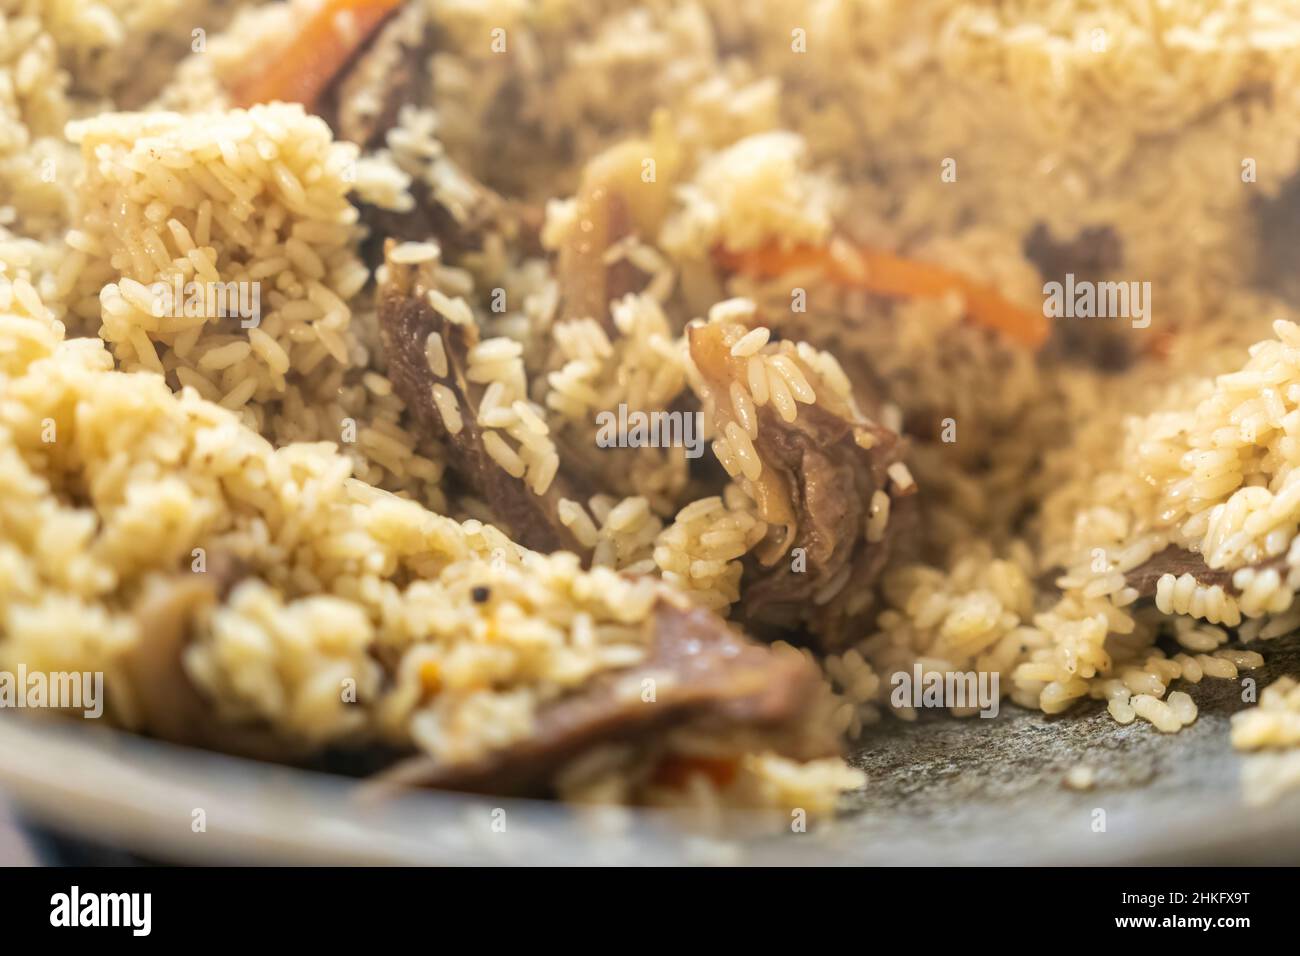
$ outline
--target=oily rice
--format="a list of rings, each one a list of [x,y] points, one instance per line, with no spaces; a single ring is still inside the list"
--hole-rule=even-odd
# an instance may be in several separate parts
[[[252,572],[213,615],[209,637],[189,648],[188,670],[227,714],[271,720],[305,744],[332,740],[371,722],[396,740],[415,738],[432,753],[465,755],[518,728],[546,695],[579,682],[610,660],[624,664],[644,653],[642,620],[657,592],[653,581],[624,579],[607,570],[581,571],[572,555],[548,557],[525,553],[492,528],[473,521],[460,524],[350,478],[350,462],[325,446],[301,444],[274,449],[232,415],[189,392],[173,396],[159,377],[117,372],[100,342],[84,339],[60,340],[59,330],[38,317],[9,312],[4,327],[21,317],[33,344],[23,361],[6,360],[0,446],[13,493],[4,496],[6,622],[5,662],[37,666],[77,657],[105,667],[113,681],[115,717],[129,726],[141,721],[140,687],[112,663],[115,650],[139,640],[140,619],[130,610],[134,597],[188,564],[193,547],[238,558]],[[520,657],[496,678],[519,685],[496,701],[477,690],[472,647],[484,627],[498,627],[510,644],[493,644],[492,656],[517,646]],[[51,495],[47,484],[76,472],[98,480],[100,528],[87,527],[84,511]],[[69,436],[68,457],[38,473],[41,430],[46,419]],[[381,694],[371,647],[385,647],[398,656],[397,684]],[[336,680],[357,679],[366,707],[342,706]],[[565,630],[579,620],[596,631],[595,643],[572,646]],[[478,585],[493,591],[492,619],[484,618],[469,594]],[[421,687],[436,677],[441,693],[426,712]],[[91,394],[97,397],[94,414],[72,411]],[[556,645],[552,657],[529,651],[540,640]],[[67,626],[66,638],[51,644],[48,629]],[[525,690],[537,679],[552,691]]]
[[[236,109],[229,90],[281,52],[302,11],[287,3],[230,5],[188,0],[39,4],[0,0],[0,595],[0,663],[104,669],[118,723],[160,731],[130,661],[151,620],[145,610],[199,550],[245,569],[185,649],[185,671],[225,723],[263,722],[287,752],[375,739],[450,760],[472,759],[526,735],[537,709],[602,672],[643,660],[647,609],[659,598],[733,613],[768,528],[758,515],[760,418],[791,426],[819,402],[835,402],[906,435],[905,461],[891,463],[862,509],[868,545],[900,539],[877,585],[875,620],[823,662],[828,688],[817,717],[854,738],[891,712],[890,674],[922,670],[994,672],[1011,702],[1055,714],[1097,699],[1115,720],[1173,733],[1196,720],[1195,685],[1261,667],[1257,645],[1300,629],[1300,326],[1287,302],[1246,284],[1265,248],[1258,212],[1300,167],[1300,31],[1289,3],[1051,4],[1039,9],[958,2],[790,4],[782,0],[540,5],[421,0],[440,41],[420,70],[435,80],[433,102],[403,104],[379,147],[363,152],[303,107],[281,102]],[[476,411],[440,382],[430,397],[452,441],[473,415],[490,460],[542,500],[562,473],[584,477],[583,498],[559,500],[555,516],[593,557],[527,552],[494,528],[491,501],[445,477],[455,453],[415,428],[384,364],[359,203],[408,214],[424,196],[469,224],[482,182],[545,214],[538,248],[488,226],[473,250],[449,256],[439,235],[397,245],[391,260],[429,273],[428,305],[448,322],[480,330],[466,373],[479,398]],[[983,282],[1019,309],[1042,309],[1044,274],[1032,237],[1065,241],[1101,230],[1123,254],[1097,265],[1098,278],[1152,283],[1153,327],[1108,326],[1035,352],[972,323],[970,294],[873,295],[883,250]],[[863,778],[838,759],[806,762],[746,750],[729,784],[696,774],[683,789],[650,782],[640,754],[596,753],[556,782],[570,799],[829,809]],[[574,315],[559,258],[584,227],[575,191],[594,157],[625,142],[643,143],[628,181],[662,186],[663,208],[628,207],[632,227],[602,252],[612,282],[606,310]],[[700,415],[706,460],[696,465],[679,447],[602,448],[597,415],[616,409]],[[1294,755],[1294,682],[1282,677],[1232,727],[1235,745]],[[690,358],[685,331],[695,321],[718,325],[745,375],[710,394]],[[1163,572],[1143,596],[1130,575],[1171,546],[1199,556],[1215,578]],[[771,275],[724,274],[717,252],[791,257]],[[663,745],[706,758],[737,744],[680,732]],[[159,309],[159,288],[205,287],[190,308]],[[435,378],[449,374],[447,343],[435,332],[422,346]],[[1124,359],[1118,372],[1069,354],[1077,342]],[[513,55],[500,57],[481,39],[505,27]],[[361,706],[341,707],[336,686],[355,680]],[[910,520],[891,495],[914,492],[920,504]],[[809,45],[792,57],[792,9]],[[200,19],[212,36],[196,50],[189,27]],[[1278,762],[1261,779],[1300,779]],[[829,267],[797,254],[823,247]]]

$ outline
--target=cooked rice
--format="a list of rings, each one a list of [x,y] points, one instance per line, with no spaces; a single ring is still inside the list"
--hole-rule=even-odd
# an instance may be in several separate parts
[[[73,5],[0,0],[0,661],[105,669],[117,721],[139,726],[143,707],[121,660],[142,640],[134,608],[154,579],[175,575],[196,548],[238,556],[252,572],[210,615],[186,658],[187,671],[227,720],[262,719],[294,746],[383,738],[460,759],[519,738],[538,705],[600,671],[640,659],[646,603],[659,592],[725,613],[743,599],[747,559],[767,533],[750,495],[765,466],[755,448],[763,408],[789,423],[832,396],[909,435],[908,459],[887,469],[893,490],[918,489],[922,504],[908,551],[885,569],[875,625],[823,664],[837,695],[826,718],[854,737],[879,717],[896,671],[991,671],[1012,702],[1056,714],[1094,698],[1117,720],[1172,733],[1197,719],[1187,687],[1262,666],[1261,653],[1239,647],[1300,629],[1300,329],[1293,309],[1245,283],[1262,251],[1255,209],[1300,169],[1300,36],[1284,3],[1225,4],[1000,6],[887,2],[795,5],[811,49],[791,55],[788,3],[614,3],[543,11],[531,4],[426,3],[441,38],[428,64],[437,103],[404,105],[382,148],[363,154],[297,105],[231,108],[225,87],[274,53],[300,11],[279,2],[236,11],[200,0],[107,0]],[[392,259],[430,270],[429,304],[449,321],[482,329],[468,362],[486,454],[542,497],[564,467],[600,491],[558,504],[559,519],[594,557],[586,572],[571,555],[525,553],[494,528],[477,490],[443,482],[448,452],[414,428],[384,369],[355,201],[408,212],[420,187],[464,224],[476,204],[474,178],[548,209],[541,242],[550,255],[582,227],[572,192],[587,158],[650,129],[670,204],[656,230],[620,238],[602,257],[645,278],[598,316],[566,317],[552,259],[494,232],[452,265],[435,239],[398,245]],[[1040,224],[1061,239],[1104,226],[1123,248],[1121,279],[1150,280],[1159,311],[1152,329],[1105,328],[1093,338],[1130,344],[1136,360],[1122,375],[1017,347],[968,323],[962,294],[895,300],[842,289],[813,267],[763,279],[717,275],[711,253],[825,244],[839,272],[867,282],[872,268],[857,246],[891,249],[991,283],[1014,304],[1042,307],[1041,278],[1023,239]],[[836,793],[862,780],[840,762],[801,765],[759,752],[727,788],[693,781],[689,799],[829,809]],[[722,407],[728,422],[704,436],[729,480],[697,474],[679,448],[599,449],[595,416],[621,407],[645,412]],[[1294,681],[1283,677],[1233,723],[1238,747],[1294,746]],[[693,320],[720,324],[745,374],[724,394],[707,394],[685,350],[684,329]],[[211,305],[159,316],[156,283],[218,283],[261,296],[255,324]],[[627,761],[607,754],[565,779],[566,794],[664,802],[687,797],[633,786]],[[1164,573],[1149,606],[1126,575],[1171,545],[1199,555],[1232,586]],[[905,520],[877,490],[867,507],[866,541],[879,543]],[[471,413],[440,383],[431,398],[453,438]],[[424,345],[430,371],[448,375],[447,347],[436,333]],[[495,56],[481,38],[504,24],[514,55]],[[355,680],[360,706],[341,706],[339,681]],[[1259,182],[1223,185],[1249,159]],[[190,49],[194,22],[213,33],[204,51]],[[486,612],[466,595],[482,583],[494,594]],[[955,157],[956,183],[941,177],[938,158]],[[499,122],[506,97],[519,122]]]

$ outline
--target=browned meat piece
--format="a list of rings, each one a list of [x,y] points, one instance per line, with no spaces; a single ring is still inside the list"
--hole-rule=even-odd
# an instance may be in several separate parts
[[[409,211],[388,210],[364,203],[359,204],[362,220],[369,229],[369,239],[362,248],[368,262],[381,261],[383,244],[389,237],[405,241],[424,241],[436,239],[448,261],[456,261],[465,253],[481,248],[485,235],[496,233],[527,255],[541,255],[540,235],[544,218],[543,210],[505,198],[464,174],[463,181],[469,185],[474,199],[462,208],[451,209],[437,200],[426,184],[416,181],[411,186],[416,205]]]
[[[626,199],[617,191],[604,183],[591,170],[600,168],[598,162],[590,166],[577,200],[577,225],[559,250],[556,272],[560,290],[560,315],[562,319],[594,318],[612,335],[616,331],[610,316],[609,304],[629,292],[637,291],[645,285],[645,278],[631,264],[624,261],[611,264],[606,261],[606,252],[617,242],[635,231]]]
[[[426,67],[434,44],[434,31],[425,4],[407,3],[380,29],[361,53],[354,58],[321,98],[316,109],[331,126],[338,137],[352,141],[367,150],[382,146],[388,130],[396,124],[399,110],[403,104],[429,105],[433,80]]]
[[[382,774],[374,784],[381,793],[395,786],[425,786],[508,795],[541,795],[567,763],[599,745],[650,743],[669,730],[688,725],[705,733],[742,734],[749,750],[757,743],[802,760],[839,754],[839,745],[833,734],[807,720],[821,693],[821,678],[810,660],[792,649],[765,647],[742,637],[709,611],[681,609],[661,601],[646,626],[654,628],[650,651],[641,665],[599,675],[579,690],[540,708],[530,736],[472,763],[446,766],[427,756],[413,757]],[[656,680],[655,700],[643,699],[643,681]]]
[[[753,321],[770,327],[774,336],[796,342],[804,342],[834,355],[850,381],[856,406],[866,417],[879,418],[891,392],[891,385],[872,361],[873,350],[871,337],[864,334],[864,324],[858,309],[847,310],[837,303],[835,294],[821,299],[815,290],[810,293],[809,308],[805,311],[779,310],[770,314],[760,311]],[[868,296],[870,301],[884,310],[895,307],[890,300],[877,296]],[[909,421],[907,431],[910,436],[923,436],[926,431],[913,431]],[[929,430],[930,426],[923,413],[917,413]]]
[[[1263,289],[1284,300],[1292,301],[1300,297],[1300,278],[1295,267],[1295,251],[1300,245],[1300,174],[1292,174],[1281,185],[1280,189],[1274,194],[1264,191],[1252,193],[1251,209],[1255,222],[1250,260],[1255,266],[1254,281]]]
[[[451,463],[463,481],[485,500],[518,543],[538,551],[568,550],[589,558],[589,553],[559,519],[557,509],[560,499],[587,500],[586,489],[578,490],[564,474],[557,474],[544,494],[535,494],[522,478],[513,477],[500,467],[485,448],[483,431],[476,421],[485,388],[467,379],[468,355],[479,339],[477,326],[452,322],[432,308],[428,295],[431,283],[425,270],[387,258],[387,279],[379,289],[379,328],[390,380],[421,426],[446,444],[453,454]],[[460,421],[449,428],[433,397],[433,390],[437,384],[449,388],[458,406]],[[435,332],[441,337],[447,367],[441,376],[431,368],[427,350],[429,335]],[[397,244],[390,239],[388,249]]]
[[[1119,266],[1123,260],[1123,245],[1120,239],[1110,227],[1103,226],[1082,229],[1072,240],[1056,240],[1047,224],[1039,223],[1026,237],[1023,244],[1025,256],[1034,263],[1043,279],[1061,281],[1068,272],[1081,279],[1098,280]]]
[[[902,446],[898,435],[862,415],[799,356],[791,344],[768,345],[756,357],[733,357],[729,349],[749,330],[739,325],[710,324],[689,329],[690,354],[712,397],[715,431],[732,445],[744,443],[748,432],[732,388],[738,386],[742,405],[752,406],[757,416],[757,435],[749,439],[762,469],[738,461],[729,468],[756,503],[759,516],[769,525],[768,537],[752,554],[737,615],[756,634],[806,629],[826,650],[862,636],[872,611],[872,587],[887,558],[893,540],[907,521],[906,499],[915,493],[915,485],[900,486],[887,475],[890,465],[901,460]],[[752,393],[750,362],[760,362],[771,380],[774,358],[784,367],[794,366],[815,394],[815,403],[798,405],[793,421],[781,416],[773,398],[759,405]],[[877,490],[889,499],[889,519],[883,528],[872,530],[870,519]]]
[[[577,197],[578,226],[557,253],[562,318],[592,317],[614,331],[608,317],[608,302],[645,285],[646,276],[627,262],[606,263],[605,254],[616,241],[640,229],[651,235],[666,210],[669,185],[660,175],[671,175],[677,164],[676,151],[666,146],[634,140],[611,148],[588,163]],[[339,136],[371,150],[382,146],[403,105],[432,105],[434,92],[427,62],[436,45],[435,29],[424,4],[407,4],[348,65],[320,101],[318,110]],[[496,231],[527,254],[540,255],[544,210],[536,206],[507,199],[459,169],[458,178],[473,198],[451,209],[440,200],[426,182],[413,181],[414,208],[402,213],[361,204],[361,212],[374,238],[422,241],[436,236],[449,260],[480,246],[485,234]],[[649,182],[643,179],[643,161],[653,155],[663,166]]]
[[[1177,577],[1189,572],[1200,584],[1208,587],[1221,586],[1227,593],[1235,595],[1241,592],[1232,583],[1233,570],[1223,569],[1210,569],[1199,554],[1171,545],[1126,574],[1126,583],[1137,591],[1141,597],[1148,598],[1154,596],[1158,580],[1167,572]],[[1281,570],[1286,568],[1285,554],[1254,565],[1257,570],[1277,569]]]
[[[212,606],[218,600],[214,582],[203,574],[181,572],[171,577],[150,579],[135,609],[140,638],[124,658],[123,665],[131,685],[138,689],[139,715],[143,728],[167,740],[189,742],[197,736],[204,722],[204,703],[184,672],[182,660],[194,620],[201,610]]]
[[[132,684],[140,690],[138,704],[143,725],[152,732],[171,740],[191,740],[205,722],[207,710],[184,673],[182,655],[198,614],[225,598],[247,571],[241,561],[228,555],[214,553],[203,572],[185,569],[167,577],[155,577],[148,581],[134,609],[140,637],[122,662]]]
[[[433,85],[427,62],[435,47],[435,30],[425,4],[408,3],[382,27],[363,51],[351,61],[322,98],[316,109],[340,138],[349,140],[368,150],[382,148],[404,105],[429,106],[433,104]],[[498,231],[525,252],[539,253],[543,210],[506,199],[461,170],[459,178],[473,198],[452,209],[437,200],[427,183],[417,180],[411,184],[416,206],[409,211],[401,212],[360,204],[363,220],[370,228],[369,259],[377,262],[382,256],[382,240],[391,237],[419,242],[436,237],[449,258],[479,247],[485,234]]]
[[[274,759],[285,756],[285,748],[269,731],[253,727],[239,728],[220,724],[213,719],[211,704],[202,697],[184,670],[183,656],[202,614],[223,600],[249,572],[243,562],[229,554],[209,554],[206,571],[197,572],[187,568],[172,575],[149,579],[134,608],[140,639],[120,661],[125,674],[134,690],[133,699],[141,729],[168,741],[257,758]]]
[[[1045,223],[1038,223],[1021,244],[1024,254],[1037,268],[1044,281],[1064,281],[1066,274],[1072,274],[1079,280],[1100,281],[1123,263],[1123,242],[1109,226],[1083,228],[1070,240],[1057,240]],[[1048,354],[1072,362],[1084,362],[1104,371],[1123,371],[1139,356],[1131,336],[1117,334],[1115,330],[1095,328],[1087,323],[1057,323]]]
[[[614,332],[608,303],[645,286],[645,276],[627,262],[608,263],[605,255],[621,239],[634,234],[649,238],[655,236],[669,205],[671,180],[678,164],[677,151],[666,131],[658,129],[654,141],[628,140],[599,154],[586,165],[576,199],[575,224],[560,247],[556,272],[560,290],[560,314],[562,319],[592,318],[604,325],[608,332]],[[657,163],[653,179],[645,179],[646,162],[653,157]]]

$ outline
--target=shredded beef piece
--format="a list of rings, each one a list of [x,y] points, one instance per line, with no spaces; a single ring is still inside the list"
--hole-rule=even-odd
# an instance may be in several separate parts
[[[1022,245],[1024,254],[1037,268],[1045,282],[1064,282],[1067,274],[1073,274],[1078,281],[1100,282],[1123,263],[1123,242],[1109,226],[1083,228],[1070,240],[1056,240],[1047,224],[1038,223],[1025,238]],[[1057,323],[1049,353],[1066,361],[1085,362],[1103,371],[1118,372],[1128,368],[1138,355],[1131,337],[1085,323]]]
[[[487,453],[477,418],[484,387],[467,381],[468,353],[480,340],[477,326],[455,323],[438,313],[428,301],[429,278],[416,266],[396,262],[387,260],[387,277],[379,291],[379,330],[390,379],[420,427],[446,443],[452,454],[451,464],[462,479],[490,506],[513,537],[526,547],[543,552],[569,550],[589,558],[589,549],[583,547],[558,517],[559,499],[587,500],[586,489],[575,489],[573,479],[559,473],[544,495],[536,495],[522,478],[512,477]],[[462,419],[461,429],[453,434],[445,424],[431,393],[435,384],[445,385],[455,395]],[[426,345],[430,332],[440,333],[448,365],[447,376],[438,378],[428,364]],[[390,239],[389,250],[397,244]]]
[[[317,104],[317,111],[330,125],[338,137],[349,140],[366,149],[382,146],[387,131],[396,125],[399,109],[406,104],[428,103],[432,90],[426,63],[434,45],[434,31],[425,6],[417,2],[404,5],[380,28],[365,47],[334,80]]]
[[[833,649],[862,636],[872,611],[872,589],[900,529],[908,523],[906,502],[916,487],[899,488],[887,476],[889,465],[901,460],[903,447],[898,435],[865,417],[838,395],[790,350],[785,353],[801,369],[818,396],[814,405],[799,405],[795,422],[785,422],[770,402],[758,408],[758,433],[752,442],[763,469],[757,481],[741,481],[756,503],[758,514],[769,526],[768,537],[749,558],[737,615],[753,633],[771,635],[806,629],[824,649]],[[727,425],[737,421],[728,392],[733,381],[747,389],[746,360],[730,356],[730,335],[717,324],[690,328],[690,353],[712,396],[715,433],[724,435]],[[890,518],[881,541],[870,542],[866,538],[870,504],[876,490],[884,490],[890,499]]]
[[[243,561],[230,554],[214,552],[208,555],[206,571],[186,569],[148,579],[134,607],[140,638],[120,660],[126,677],[136,692],[134,696],[142,729],[170,742],[216,750],[261,759],[278,759],[284,756],[284,747],[266,727],[232,727],[213,720],[211,704],[194,685],[184,668],[183,656],[204,614],[229,596],[234,587],[251,573]]]
[[[1056,240],[1047,224],[1039,223],[1026,237],[1023,244],[1024,255],[1037,267],[1044,281],[1060,281],[1068,273],[1073,273],[1078,279],[1099,280],[1123,262],[1123,243],[1109,226],[1083,228],[1072,240]]]
[[[635,273],[627,263],[618,263],[612,266],[605,262],[605,253],[618,240],[629,234],[632,227],[626,204],[619,194],[598,187],[584,191],[578,198],[578,224],[560,250],[557,258],[556,273],[560,289],[560,319],[594,318],[611,334],[616,332],[610,316],[609,302],[636,288]]]
[[[647,276],[630,263],[622,260],[610,263],[605,256],[619,241],[636,234],[648,239],[655,237],[672,200],[669,185],[678,161],[676,147],[663,138],[662,130],[650,141],[622,141],[587,162],[575,200],[575,223],[561,245],[557,257],[556,274],[560,289],[560,318],[565,319],[593,318],[610,333],[615,332],[608,303],[645,287]],[[657,156],[660,164],[655,179],[644,179],[646,157]]]
[[[316,109],[340,138],[350,140],[370,151],[383,146],[403,106],[432,106],[434,93],[428,60],[436,45],[436,32],[424,4],[407,4],[379,30],[374,38],[334,81]],[[499,232],[524,252],[539,254],[543,211],[537,207],[508,200],[461,170],[458,177],[471,197],[453,209],[438,199],[427,182],[417,179],[411,184],[415,206],[409,211],[387,210],[361,202],[360,210],[372,236],[364,251],[372,264],[382,260],[382,241],[390,237],[417,242],[436,237],[449,259],[480,247],[487,232]]]
[[[1201,555],[1176,546],[1171,545],[1126,573],[1126,583],[1138,591],[1141,597],[1152,597],[1155,593],[1158,580],[1167,572],[1177,577],[1188,572],[1201,584],[1207,587],[1222,586],[1227,593],[1235,595],[1241,593],[1232,583],[1233,570],[1208,568]],[[1253,566],[1258,570],[1283,569],[1287,566],[1284,554]]]
[[[788,647],[770,648],[746,639],[709,611],[681,609],[661,600],[647,624],[654,632],[647,660],[636,666],[600,674],[582,687],[539,708],[531,735],[469,764],[442,764],[427,754],[411,758],[382,773],[373,785],[382,793],[396,786],[424,786],[508,795],[543,795],[566,764],[596,747],[611,744],[651,744],[667,731],[687,725],[702,732],[739,733],[750,744],[758,743],[803,760],[839,754],[839,746],[830,733],[809,733],[805,719],[822,689],[818,670],[807,657]],[[644,698],[646,680],[655,681],[654,700]]]

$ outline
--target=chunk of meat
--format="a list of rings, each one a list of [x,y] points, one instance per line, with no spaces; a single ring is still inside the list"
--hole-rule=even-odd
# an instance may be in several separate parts
[[[530,736],[468,764],[443,764],[424,754],[402,762],[380,776],[374,784],[381,792],[398,786],[425,786],[509,795],[545,794],[559,770],[594,747],[613,744],[651,744],[667,731],[687,725],[702,732],[742,735],[748,747],[758,743],[802,760],[839,754],[839,743],[829,729],[808,728],[808,717],[823,687],[816,665],[791,647],[767,647],[746,639],[709,611],[681,609],[661,600],[646,626],[654,628],[648,655],[641,665],[600,674],[581,688],[538,709]],[[655,680],[654,700],[646,700],[644,681]]]
[[[1071,240],[1057,240],[1046,223],[1038,223],[1025,238],[1022,246],[1025,256],[1034,264],[1045,281],[1062,280],[1067,273],[1073,273],[1077,278],[1097,281],[1123,263],[1123,242],[1110,226],[1082,228]]]
[[[435,43],[434,29],[426,4],[409,2],[380,27],[367,47],[336,76],[320,98],[316,110],[329,124],[339,138],[346,139],[368,150],[382,146],[388,130],[396,125],[401,107],[406,104],[431,106],[432,78],[426,65]]]
[[[434,309],[428,296],[432,285],[428,264],[418,266],[394,261],[390,253],[387,258],[387,276],[379,291],[379,330],[389,374],[395,388],[422,428],[446,443],[452,454],[451,464],[462,480],[483,498],[518,542],[536,551],[569,550],[589,559],[590,553],[558,518],[558,506],[560,499],[587,500],[587,490],[575,488],[573,478],[558,473],[544,494],[536,495],[523,478],[510,475],[488,453],[478,418],[485,387],[468,380],[469,351],[480,341],[477,325],[454,322]],[[459,420],[449,424],[434,397],[434,386],[444,386],[455,399]],[[434,372],[427,349],[431,333],[439,334],[447,367]],[[389,251],[397,244],[389,239]]]
[[[487,235],[499,234],[510,246],[525,255],[543,255],[540,238],[545,214],[540,208],[504,197],[461,171],[458,176],[464,195],[454,206],[443,200],[422,179],[411,182],[413,208],[403,211],[386,209],[363,202],[357,203],[362,221],[368,228],[369,237],[363,245],[363,257],[372,265],[382,261],[384,243],[389,239],[418,242],[437,240],[447,261],[456,262],[466,253],[480,250]]]
[[[806,629],[824,649],[834,649],[862,635],[871,613],[872,587],[888,556],[891,543],[908,519],[904,501],[915,493],[915,484],[890,477],[890,467],[902,459],[900,436],[860,414],[851,398],[837,391],[788,343],[769,345],[753,356],[733,357],[731,349],[749,329],[739,325],[714,323],[689,329],[689,350],[711,396],[715,431],[732,448],[749,443],[758,461],[745,461],[746,451],[729,468],[756,504],[759,517],[769,525],[769,536],[751,556],[737,614],[753,633],[766,634]],[[794,404],[794,417],[783,413],[772,396],[760,402],[754,393],[754,375],[775,384],[779,367],[802,379],[815,401]],[[873,520],[873,510],[888,502],[888,521]],[[790,393],[793,386],[777,383],[771,387]],[[745,420],[754,415],[753,428]]]
[[[556,272],[560,295],[559,316],[565,321],[583,318],[596,319],[608,333],[615,331],[610,315],[609,304],[620,292],[611,282],[611,269],[605,258],[608,249],[617,241],[630,233],[631,225],[625,202],[620,195],[599,187],[584,190],[578,200],[575,224],[559,251]]]
[[[1100,281],[1123,263],[1123,242],[1110,226],[1083,228],[1071,239],[1057,240],[1046,223],[1039,223],[1026,236],[1022,244],[1024,254],[1037,268],[1044,282],[1064,282],[1067,274],[1073,274],[1077,280]],[[1123,371],[1140,355],[1132,336],[1117,334],[1115,330],[1099,329],[1088,323],[1056,323],[1047,354],[1068,362],[1084,362],[1104,371]]]
[[[157,577],[148,581],[134,611],[140,637],[125,655],[121,663],[128,680],[134,689],[141,724],[145,730],[171,741],[191,741],[199,733],[204,721],[204,703],[183,669],[183,652],[190,637],[192,624],[200,612],[217,602],[217,590],[209,579],[201,574],[182,572],[168,577]]]
[[[419,242],[437,239],[447,261],[456,262],[466,253],[480,250],[486,237],[497,233],[513,248],[525,255],[543,255],[540,239],[545,214],[540,208],[503,197],[461,171],[458,175],[463,195],[454,206],[437,196],[427,183],[419,180],[412,182],[413,208],[403,211],[386,209],[362,202],[358,204],[362,221],[368,228],[369,238],[363,245],[363,255],[372,265],[382,260],[383,243],[389,238]]]
[[[573,226],[568,230],[558,251],[557,278],[560,290],[560,314],[563,319],[593,318],[613,333],[608,304],[645,284],[636,269],[624,262],[610,263],[606,254],[619,240],[634,234],[649,238],[655,237],[670,205],[672,181],[680,164],[679,150],[665,119],[656,115],[650,140],[628,140],[609,148],[586,164],[576,200]]]
[[[1285,301],[1293,301],[1300,296],[1300,283],[1297,276],[1295,251],[1300,245],[1300,174],[1293,173],[1280,184],[1275,194],[1267,191],[1252,192],[1251,212],[1254,222],[1251,259],[1255,266],[1255,273],[1251,278],[1258,286]]]
[[[332,81],[315,103],[315,109],[338,136],[371,151],[385,146],[389,131],[397,125],[402,106],[433,106],[434,99],[433,76],[427,64],[436,47],[437,33],[426,3],[407,3],[377,31],[372,40],[333,77]],[[525,252],[539,253],[544,213],[540,208],[505,198],[457,167],[455,200],[436,195],[428,181],[418,177],[410,184],[414,207],[404,211],[385,209],[365,203],[358,204],[371,237],[364,250],[371,264],[382,260],[382,241],[389,237],[418,242],[436,237],[450,259],[481,247],[484,236],[494,231]],[[450,169],[450,159],[441,161]]]
[[[1208,587],[1221,586],[1228,594],[1235,595],[1241,593],[1231,580],[1235,569],[1212,569],[1206,565],[1201,555],[1173,545],[1172,544],[1125,574],[1126,584],[1135,589],[1141,598],[1149,598],[1155,595],[1158,580],[1165,574],[1173,574],[1176,578],[1189,572],[1199,584]],[[1287,565],[1284,554],[1252,566],[1257,570],[1273,569],[1284,571]]]
[[[133,609],[139,637],[119,662],[133,691],[132,699],[141,728],[155,736],[171,742],[262,759],[279,759],[285,757],[285,747],[266,728],[225,726],[213,719],[211,703],[204,699],[187,674],[183,663],[184,653],[206,612],[222,601],[250,571],[244,563],[232,555],[214,552],[208,556],[206,569],[200,572],[187,568],[173,574],[150,577]]]

